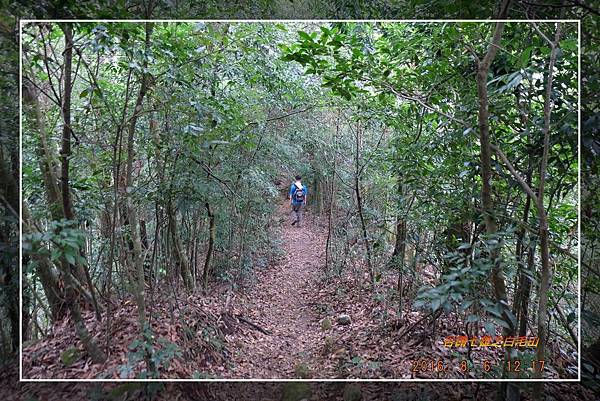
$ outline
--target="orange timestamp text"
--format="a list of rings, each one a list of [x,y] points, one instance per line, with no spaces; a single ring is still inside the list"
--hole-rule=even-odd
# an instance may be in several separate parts
[[[462,373],[467,373],[474,369],[488,372],[494,368],[500,368],[506,372],[511,372],[516,373],[524,371],[543,372],[545,365],[545,360],[531,360],[526,362],[516,359],[510,360],[503,362],[496,362],[485,359],[477,363],[470,362],[466,360],[454,361],[446,361],[442,359],[420,359],[411,361],[411,371],[414,373],[436,372],[437,373],[448,372],[457,370]]]

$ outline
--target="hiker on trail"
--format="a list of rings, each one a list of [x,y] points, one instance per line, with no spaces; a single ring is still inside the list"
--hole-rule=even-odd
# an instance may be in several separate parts
[[[294,219],[291,224],[300,226],[302,218],[303,209],[306,204],[308,190],[306,186],[301,183],[301,176],[296,174],[295,178],[295,182],[291,186],[288,194],[288,198],[291,201],[292,213]]]

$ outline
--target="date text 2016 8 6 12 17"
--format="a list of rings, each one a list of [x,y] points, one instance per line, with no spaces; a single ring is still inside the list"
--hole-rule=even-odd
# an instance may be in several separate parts
[[[508,360],[505,362],[494,362],[490,360],[482,360],[479,364],[471,362],[467,360],[453,361],[445,361],[442,359],[420,359],[411,361],[411,370],[414,374],[432,372],[443,373],[457,370],[463,373],[467,373],[473,370],[479,370],[487,373],[497,366],[502,365],[503,371],[508,372],[516,373],[523,372],[543,372],[545,363],[544,360],[535,360],[523,361],[518,359]]]

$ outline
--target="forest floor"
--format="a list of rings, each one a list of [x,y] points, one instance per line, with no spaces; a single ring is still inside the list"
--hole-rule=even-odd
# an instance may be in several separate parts
[[[373,289],[364,266],[350,264],[339,274],[325,274],[326,221],[307,212],[302,227],[292,226],[289,203],[281,202],[273,216],[275,235],[280,241],[282,256],[264,269],[256,269],[244,286],[234,291],[221,284],[209,290],[207,295],[198,290],[188,295],[179,291],[170,292],[167,285],[160,291],[150,292],[150,323],[154,335],[176,345],[181,353],[160,369],[160,378],[283,379],[290,378],[404,378],[478,378],[487,376],[481,366],[483,361],[502,361],[502,349],[474,348],[470,356],[472,367],[467,373],[459,370],[460,362],[468,358],[465,350],[444,348],[444,336],[461,334],[463,327],[452,312],[437,319],[422,311],[411,311],[411,303],[406,300],[402,320],[399,315],[395,287],[398,273],[389,269],[383,270],[379,281]],[[114,306],[108,335],[106,317],[98,321],[89,309],[84,315],[86,324],[97,340],[106,345],[111,356],[105,364],[92,364],[67,319],[57,323],[45,339],[25,345],[23,352],[23,378],[134,378],[144,367],[143,360],[131,364],[132,346],[139,337],[135,301],[127,299]],[[64,350],[75,350],[74,360],[67,365],[63,359]],[[442,360],[447,369],[443,371],[431,370],[430,363]],[[427,268],[422,268],[422,280],[434,280],[434,274],[429,279]],[[500,365],[496,364],[488,374],[499,374]],[[409,291],[405,296],[409,298],[415,293]]]

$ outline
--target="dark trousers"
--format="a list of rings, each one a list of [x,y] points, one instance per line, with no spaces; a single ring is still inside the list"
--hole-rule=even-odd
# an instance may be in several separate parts
[[[292,204],[292,216],[297,225],[300,225],[302,218],[304,205],[302,204]]]

